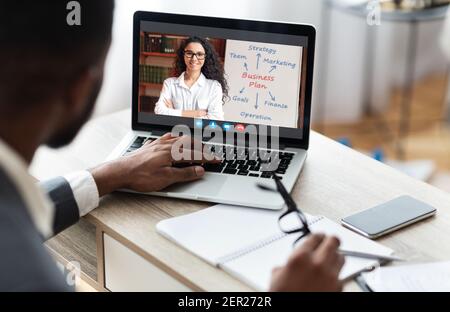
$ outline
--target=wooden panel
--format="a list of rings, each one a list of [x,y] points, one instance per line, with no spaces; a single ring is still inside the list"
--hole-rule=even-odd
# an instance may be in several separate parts
[[[80,263],[81,271],[94,281],[97,281],[97,266],[96,247],[95,226],[82,218],[78,223],[62,232],[45,243],[48,247],[68,261],[76,261]]]
[[[105,284],[107,289],[111,291],[190,291],[190,289],[166,273],[106,234],[104,234],[104,244]]]

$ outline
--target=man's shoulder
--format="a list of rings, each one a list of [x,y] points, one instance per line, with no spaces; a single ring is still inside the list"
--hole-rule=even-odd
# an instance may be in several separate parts
[[[63,275],[58,270],[54,262],[43,246],[43,239],[37,230],[29,215],[24,203],[15,185],[5,172],[0,168],[0,291],[14,291],[57,290],[65,291],[70,289],[64,282]]]
[[[34,226],[31,221],[30,217],[27,211],[25,206],[25,202],[22,197],[18,188],[15,184],[14,180],[8,175],[4,169],[0,165],[0,214],[19,217],[21,219],[26,220]]]

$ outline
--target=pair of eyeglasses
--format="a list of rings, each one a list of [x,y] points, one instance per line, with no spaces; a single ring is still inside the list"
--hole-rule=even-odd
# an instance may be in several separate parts
[[[287,208],[281,215],[278,220],[279,226],[281,231],[287,234],[295,234],[300,233],[299,237],[293,242],[294,247],[301,239],[305,237],[311,233],[306,217],[303,212],[299,209],[293,199],[289,193],[285,188],[280,179],[273,171],[272,173],[273,178],[276,184],[276,190],[262,184],[258,184],[258,187],[264,190],[277,192],[280,193],[286,204]]]
[[[280,230],[287,234],[291,234],[300,233],[300,236],[293,242],[293,248],[303,238],[311,233],[306,217],[303,213],[297,206],[291,196],[287,191],[282,183],[280,178],[273,172],[271,172],[276,184],[276,190],[262,184],[257,184],[261,189],[280,193],[286,204],[287,208],[278,219]],[[380,255],[363,252],[338,249],[339,253],[345,256],[367,259],[374,259],[385,263],[393,261],[403,261],[403,259],[393,256]]]
[[[184,52],[184,56],[188,58],[194,58],[192,57],[196,56],[197,60],[204,60],[206,56],[206,53],[200,52],[194,53],[193,51],[187,50],[185,51]]]

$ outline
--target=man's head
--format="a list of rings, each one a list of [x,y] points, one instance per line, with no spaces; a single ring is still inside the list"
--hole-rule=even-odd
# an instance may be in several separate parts
[[[67,4],[73,1],[66,0],[13,0],[0,2],[0,120],[20,120],[21,116],[34,116],[41,121],[42,137],[43,142],[55,148],[69,143],[89,117],[102,84],[104,63],[111,39],[114,0],[84,0],[74,1],[80,5],[80,25],[68,25],[68,14],[77,14],[76,8]]]

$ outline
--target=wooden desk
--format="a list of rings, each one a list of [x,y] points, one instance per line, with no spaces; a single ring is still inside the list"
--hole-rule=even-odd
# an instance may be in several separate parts
[[[193,212],[211,205],[207,203],[147,196],[117,193],[103,198],[99,207],[85,218],[96,226],[98,269],[97,273],[99,285],[112,290],[181,290],[185,289],[213,291],[246,291],[251,289],[226,273],[213,267],[167,240],[155,232],[155,226],[160,220]],[[293,191],[293,195],[302,210],[308,213],[324,215],[338,222],[343,217],[356,211],[376,205],[400,195],[409,194],[438,208],[437,216],[382,238],[379,242],[388,246],[412,262],[450,259],[450,195],[427,184],[410,178],[384,165],[314,132],[311,135],[311,145],[305,167]],[[51,151],[45,148],[41,149],[31,167],[31,172],[41,179],[93,166],[104,159],[130,127],[130,111],[123,111],[90,122],[71,146],[58,151]],[[359,290],[354,282],[346,283],[345,290]],[[149,268],[139,269],[148,264]]]

